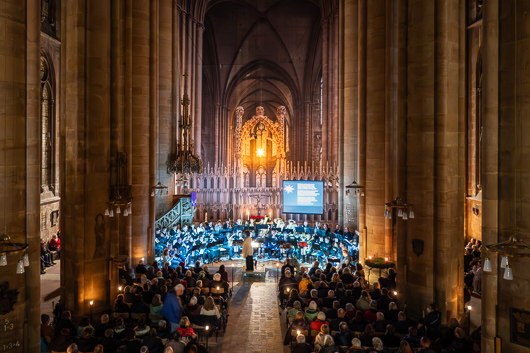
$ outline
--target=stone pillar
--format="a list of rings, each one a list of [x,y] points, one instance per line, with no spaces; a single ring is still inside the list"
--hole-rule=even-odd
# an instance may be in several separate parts
[[[2,109],[0,111],[0,129],[2,133],[0,137],[0,196],[1,234],[5,230],[13,242],[29,244],[28,251],[30,266],[25,268],[25,274],[16,274],[17,263],[23,254],[7,255],[7,266],[0,268],[0,283],[8,282],[10,290],[18,290],[18,300],[12,311],[2,317],[2,332],[0,336],[0,346],[19,341],[21,345],[9,351],[14,353],[39,351],[40,347],[40,185],[40,163],[41,159],[40,142],[40,111],[41,93],[39,77],[40,67],[40,1],[32,0],[6,2],[0,9],[0,16],[2,20],[2,32],[0,36],[0,92]],[[4,327],[5,320],[9,321],[6,331]],[[12,322],[13,330],[8,329]]]
[[[109,195],[110,167],[111,101],[111,61],[108,53],[111,43],[111,3],[107,1],[85,1],[72,0],[64,2],[66,29],[63,33],[63,65],[65,72],[62,77],[64,107],[62,121],[65,145],[65,159],[64,170],[62,214],[64,219],[63,254],[69,254],[63,257],[61,269],[61,296],[63,306],[74,311],[75,317],[89,313],[89,301],[94,300],[93,310],[97,312],[107,307],[109,300],[109,272],[110,242],[108,230],[114,223],[119,221],[119,215],[113,220],[106,219],[103,214]]]
[[[436,44],[435,125],[435,192],[434,196],[436,220],[434,232],[435,242],[434,279],[435,299],[446,318],[457,317],[463,314],[463,276],[459,275],[463,269],[463,261],[454,257],[465,246],[463,236],[454,236],[463,234],[464,174],[464,166],[459,157],[465,154],[464,149],[464,131],[459,131],[459,123],[464,114],[459,114],[459,99],[463,99],[463,93],[460,86],[459,73],[459,36],[464,24],[459,21],[459,0],[447,0],[436,3]]]
[[[132,229],[133,227],[131,254],[131,263],[136,264],[140,258],[148,258],[148,237],[151,202],[150,197],[152,178],[150,163],[152,152],[150,140],[151,124],[150,116],[152,116],[150,98],[152,86],[150,67],[151,43],[150,36],[151,31],[150,22],[150,3],[133,1],[132,36],[133,43],[132,54],[133,77],[132,82],[132,155],[129,159],[129,163],[132,163],[132,193],[134,197],[132,204],[133,213],[132,218]]]
[[[376,0],[366,2],[366,34],[367,38],[366,47],[366,114],[365,118],[366,130],[366,184],[367,192],[365,197],[366,201],[366,222],[368,238],[367,249],[369,254],[385,255],[385,227],[386,221],[384,217],[385,189],[386,189],[385,178],[386,167],[385,162],[385,145],[386,139],[385,130],[386,87],[385,83],[386,44],[385,39],[386,17],[385,0]]]
[[[494,244],[499,242],[499,116],[499,0],[490,0],[485,5],[483,11],[483,24],[484,30],[488,35],[483,36],[483,101],[483,160],[482,179],[483,183],[482,232],[483,244]],[[485,352],[495,352],[495,338],[497,334],[497,311],[499,284],[500,278],[503,274],[500,268],[497,255],[489,254],[493,271],[489,273],[483,272],[482,282],[483,290],[481,303],[482,327],[482,336],[481,349]],[[483,262],[487,255],[484,253]]]
[[[366,214],[366,199],[370,192],[367,187],[366,178],[366,44],[367,40],[366,33],[366,0],[359,0],[358,5],[358,43],[357,47],[358,51],[358,119],[358,146],[359,176],[359,183],[366,187],[365,197],[359,199],[359,224],[360,239],[359,241],[360,247],[359,255],[361,259],[367,256],[367,245],[365,240],[367,231]]]
[[[323,47],[322,56],[322,81],[323,79],[322,92],[322,156],[321,165],[325,166],[328,160],[328,134],[329,134],[327,125],[329,117],[329,112],[328,97],[329,93],[327,87],[329,80],[328,69],[329,61],[328,48],[329,44],[328,35],[328,25],[329,19],[326,18],[322,20],[322,49]]]

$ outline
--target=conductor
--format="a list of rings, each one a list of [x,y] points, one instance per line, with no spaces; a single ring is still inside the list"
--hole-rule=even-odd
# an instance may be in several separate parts
[[[246,238],[245,239],[243,243],[242,252],[242,257],[246,258],[246,271],[253,271],[253,256],[252,239],[248,230],[245,230],[244,233]]]

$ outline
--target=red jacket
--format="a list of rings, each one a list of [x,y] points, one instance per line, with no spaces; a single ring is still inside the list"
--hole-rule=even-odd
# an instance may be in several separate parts
[[[50,241],[50,249],[52,250],[56,249],[60,249],[60,238],[54,239],[52,238]]]
[[[190,327],[184,328],[179,327],[175,330],[178,331],[179,331],[182,337],[186,337],[195,334],[193,328]]]

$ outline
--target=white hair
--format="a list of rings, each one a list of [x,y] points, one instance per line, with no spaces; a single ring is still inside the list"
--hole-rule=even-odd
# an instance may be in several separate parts
[[[362,347],[361,342],[359,338],[356,338],[352,339],[352,346],[357,348],[361,348]]]
[[[311,301],[309,305],[309,309],[314,310],[318,309],[317,308],[317,303],[315,301]]]
[[[180,291],[184,292],[185,291],[185,287],[181,284],[177,284],[174,288],[177,293]]]
[[[190,299],[189,304],[194,305],[198,304],[197,303],[197,298],[194,296],[193,295]]]
[[[327,320],[326,319],[326,314],[324,312],[320,311],[317,315],[317,319],[323,321]]]
[[[375,349],[378,351],[383,349],[383,344],[382,340],[378,337],[373,337],[372,339],[372,343]]]
[[[221,279],[221,274],[219,273],[215,273],[214,276],[214,281],[220,281]]]
[[[161,328],[165,328],[167,324],[165,320],[160,320],[158,324],[158,327]]]

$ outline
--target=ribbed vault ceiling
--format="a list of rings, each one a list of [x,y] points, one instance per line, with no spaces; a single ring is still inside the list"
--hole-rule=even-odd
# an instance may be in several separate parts
[[[293,109],[309,95],[321,70],[320,15],[320,7],[317,1],[303,0],[214,0],[209,3],[205,19],[205,30],[203,56],[205,82],[215,102],[229,108],[233,112],[237,106],[242,105],[245,109],[245,120],[253,115],[256,106],[263,105],[266,110],[266,114],[274,120],[276,108],[281,105],[286,106],[289,116],[293,115]]]

